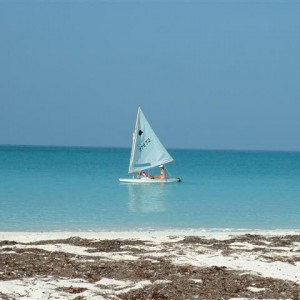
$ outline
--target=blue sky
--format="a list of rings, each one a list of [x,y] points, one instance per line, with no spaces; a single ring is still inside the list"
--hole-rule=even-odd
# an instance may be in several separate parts
[[[100,146],[130,147],[137,109],[140,105],[153,128],[167,148],[278,150],[300,150],[299,130],[300,126],[300,1],[236,1],[99,1],[12,1],[0,0],[0,144]]]

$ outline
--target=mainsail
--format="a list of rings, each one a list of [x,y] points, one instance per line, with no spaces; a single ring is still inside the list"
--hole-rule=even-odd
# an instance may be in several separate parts
[[[135,126],[135,130],[133,134],[133,140],[130,160],[129,169],[128,173],[132,173],[151,168],[174,161],[174,160],[167,151],[158,138],[149,124],[142,111],[139,107],[138,109],[137,118]]]

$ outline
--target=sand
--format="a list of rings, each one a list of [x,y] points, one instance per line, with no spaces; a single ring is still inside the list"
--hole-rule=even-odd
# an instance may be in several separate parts
[[[259,231],[177,230],[163,230],[159,231],[79,232],[0,232],[0,299],[143,299],[230,299],[234,300],[257,299],[300,299],[300,232],[296,230]]]

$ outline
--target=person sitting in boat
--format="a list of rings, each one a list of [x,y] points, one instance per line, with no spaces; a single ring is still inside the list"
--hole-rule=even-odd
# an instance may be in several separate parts
[[[161,174],[157,176],[154,176],[155,179],[167,179],[166,173],[164,165],[160,165],[159,168],[160,166],[160,170]]]
[[[138,179],[148,179],[146,178],[152,179],[155,177],[153,176],[148,173],[144,171],[139,171],[138,174]]]

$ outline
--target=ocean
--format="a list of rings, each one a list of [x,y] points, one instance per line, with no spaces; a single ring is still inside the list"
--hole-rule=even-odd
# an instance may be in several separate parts
[[[118,177],[127,177],[130,149],[112,148],[87,148],[8,146],[0,146],[0,231],[83,231],[116,230],[196,229],[224,230],[233,229],[300,229],[300,152],[227,151],[181,150],[168,150],[176,161],[167,165],[167,169],[172,176],[182,178],[182,183],[141,185],[119,183]],[[160,170],[152,170],[152,174],[158,174]]]

